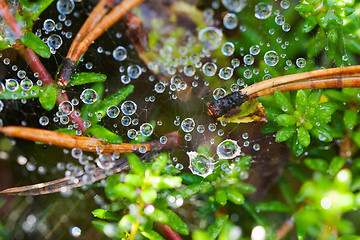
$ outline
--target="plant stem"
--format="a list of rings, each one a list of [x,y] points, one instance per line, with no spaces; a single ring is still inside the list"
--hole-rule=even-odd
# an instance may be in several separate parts
[[[287,218],[281,226],[280,226],[276,232],[276,240],[278,240],[282,239],[295,227],[295,223],[293,218],[291,217],[292,218]]]
[[[245,101],[254,98],[271,94],[277,91],[289,91],[302,89],[319,88],[335,88],[356,87],[360,87],[360,81],[358,77],[360,74],[360,65],[352,66],[336,68],[324,69],[301,73],[282,76],[256,83],[236,92],[229,94],[226,96],[215,101],[207,103],[208,109],[208,114],[215,117],[219,117],[230,111],[231,109],[241,105]],[[312,79],[314,80],[307,81],[307,80]]]
[[[174,132],[167,135],[167,144],[162,144],[158,141],[143,143],[133,144],[129,143],[115,144],[107,144],[95,138],[86,137],[80,136],[76,136],[49,130],[39,129],[26,127],[14,126],[7,126],[0,128],[0,132],[1,132],[9,136],[40,142],[48,144],[70,148],[78,148],[87,151],[105,153],[112,153],[116,152],[123,153],[129,153],[138,152],[140,147],[145,146],[146,148],[145,152],[156,150],[158,151],[171,148],[175,148],[181,145],[181,141],[180,136],[178,132]]]
[[[171,229],[168,225],[161,223],[154,222],[154,226],[157,230],[165,239],[172,240],[182,240],[182,239],[178,233]]]
[[[4,0],[0,0],[0,16],[5,20],[7,24],[11,29],[14,35],[15,40],[16,39],[18,39],[23,35],[22,30],[18,24],[13,16]]]
[[[65,86],[69,83],[72,72],[76,65],[76,63],[79,59],[87,50],[90,45],[94,41],[104,32],[110,27],[118,21],[124,14],[140,4],[145,0],[124,0],[119,4],[115,6],[111,12],[106,15],[100,20],[93,18],[99,22],[93,26],[88,34],[82,38],[82,34],[86,31],[84,30],[80,29],[80,35],[77,40],[81,40],[81,43],[74,43],[74,46],[68,54],[65,60],[62,68],[59,73],[58,79],[57,81],[60,86]],[[105,9],[101,9],[104,7],[98,6],[100,7],[93,10],[99,11],[101,10],[100,14],[104,14]],[[90,29],[91,25],[88,23],[84,29]],[[100,1],[101,4],[102,6],[103,2]],[[93,17],[93,14],[89,15]]]

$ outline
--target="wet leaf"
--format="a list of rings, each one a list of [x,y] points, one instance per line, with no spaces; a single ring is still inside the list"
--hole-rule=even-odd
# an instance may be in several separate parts
[[[256,205],[255,209],[259,212],[269,211],[278,212],[289,212],[290,210],[288,206],[281,202],[277,201],[272,201],[268,202],[263,202]]]
[[[265,114],[265,110],[261,103],[256,99],[252,99],[248,101],[243,103],[237,111],[239,111],[239,113],[233,115],[228,117],[227,114],[217,119],[220,122],[224,120],[228,122],[229,123],[246,123],[258,121],[265,121],[266,123]]]
[[[20,2],[22,9],[23,13],[23,17],[26,22],[26,27],[27,29],[31,29],[33,25],[39,17],[40,15],[54,0],[42,0],[32,1],[24,0],[20,0]]]
[[[335,176],[341,169],[345,164],[346,163],[346,159],[343,157],[338,156],[334,157],[330,163],[328,170],[329,174],[333,176]]]
[[[225,216],[221,216],[217,218],[216,219],[214,223],[210,225],[206,231],[206,232],[211,240],[215,240],[219,234],[228,218],[228,217],[226,214]]]
[[[13,91],[6,90],[0,93],[0,99],[8,100],[19,99],[27,99],[38,98],[39,96],[40,89],[42,89],[42,88],[36,85],[33,85],[31,89],[26,91],[24,90],[20,87],[17,90]]]
[[[137,155],[133,154],[127,154],[126,157],[127,155],[128,162],[132,171],[139,175],[144,175],[145,171],[145,167],[143,163],[141,161]]]
[[[102,209],[95,209],[97,210],[93,210],[92,213],[94,216],[95,217],[102,219],[109,220],[119,221],[122,218],[119,215],[113,212]]]
[[[168,215],[169,220],[168,225],[175,231],[183,235],[187,235],[189,234],[189,230],[187,224],[176,214],[172,211],[168,209],[163,209],[163,212]]]
[[[41,89],[44,91],[39,91],[39,99],[41,106],[45,109],[49,111],[53,109],[55,105],[57,96],[57,90],[55,85],[51,85],[49,86],[45,86]]]
[[[86,130],[86,133],[89,133],[96,137],[96,138],[100,140],[108,143],[119,144],[123,143],[122,138],[104,127],[99,125],[94,125],[92,126]]]
[[[76,73],[71,76],[71,80],[68,85],[69,86],[80,85],[90,83],[100,82],[104,82],[107,78],[108,77],[104,74],[88,72],[83,72],[79,73]]]
[[[38,37],[33,33],[31,32],[26,32],[20,39],[21,43],[28,47],[32,50],[39,55],[44,58],[48,58],[52,55],[51,54],[49,47]]]

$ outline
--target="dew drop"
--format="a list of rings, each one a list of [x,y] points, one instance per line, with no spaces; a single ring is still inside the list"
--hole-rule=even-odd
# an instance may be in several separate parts
[[[251,55],[250,54],[246,54],[243,59],[245,64],[248,65],[252,65],[254,62],[254,57]]]
[[[70,13],[74,10],[75,6],[75,5],[73,0],[58,0],[56,6],[59,13],[65,15]]]
[[[298,58],[296,61],[296,65],[300,68],[304,68],[306,65],[306,60],[303,58]]]
[[[30,90],[33,86],[33,82],[27,78],[23,79],[20,83],[21,88],[25,91],[26,91]]]
[[[122,46],[118,46],[118,47],[114,49],[112,54],[115,60],[120,61],[124,61],[127,57],[127,50]]]
[[[46,31],[50,32],[55,30],[55,21],[51,19],[46,19],[43,24],[43,26],[45,30]]]
[[[220,78],[224,80],[227,80],[231,78],[233,74],[233,68],[229,67],[224,67],[226,68],[221,68],[218,75],[219,75]]]
[[[40,125],[44,126],[48,125],[49,121],[49,118],[45,116],[43,116],[39,118],[39,121]]]
[[[92,89],[86,89],[81,93],[80,98],[83,102],[83,103],[88,104],[92,104],[97,101],[98,97],[98,95],[96,91]]]
[[[153,132],[153,126],[151,124],[147,123],[143,123],[140,127],[140,131],[143,136],[150,136]]]
[[[202,68],[203,72],[206,76],[214,76],[216,73],[217,69],[217,65],[213,62],[208,62],[204,64]]]
[[[199,31],[198,37],[200,41],[208,50],[213,50],[217,49],[220,45],[222,41],[223,37],[223,34],[221,30],[217,28],[213,27],[207,27]]]
[[[229,139],[227,139],[223,141],[217,146],[217,155],[218,155],[220,159],[230,159],[235,158],[235,157],[240,155],[241,151],[241,149],[238,145],[236,141]]]
[[[120,113],[120,109],[116,106],[110,106],[109,108],[108,106],[107,113],[108,117],[112,118],[116,118],[119,114]]]
[[[216,88],[213,92],[213,96],[215,100],[217,100],[225,96],[226,94],[226,90],[222,88]]]
[[[136,103],[130,100],[126,100],[128,101],[123,102],[121,106],[121,111],[122,111],[124,115],[130,116],[134,114],[136,112],[137,108],[137,107]]]
[[[187,152],[187,154],[189,157],[190,164],[189,167],[192,173],[200,176],[204,178],[211,174],[213,172],[214,168],[214,160],[210,157],[205,156],[207,155],[200,154],[196,152]]]
[[[266,52],[264,56],[265,63],[269,66],[274,66],[278,63],[279,59],[279,56],[276,51],[272,50],[271,50],[267,52]]]
[[[272,10],[272,5],[269,5],[265,3],[261,2],[255,6],[255,17],[259,19],[266,19],[271,16]]]
[[[251,55],[258,55],[260,51],[260,49],[259,45],[255,45],[251,46],[249,50]]]
[[[246,6],[247,4],[247,0],[222,0],[223,5],[230,11],[235,12],[239,12],[243,10]]]
[[[18,84],[17,80],[13,79],[6,79],[5,81],[5,85],[7,90],[13,92],[17,90],[19,86],[19,82]]]
[[[236,15],[233,13],[228,13],[224,16],[223,21],[224,27],[230,30],[235,29],[237,27],[238,23],[238,21]]]
[[[74,108],[72,104],[70,103],[72,102],[66,101],[62,101],[64,102],[60,103],[58,108],[60,113],[64,116],[64,115],[68,115],[72,112]]]
[[[127,73],[130,78],[135,79],[139,78],[140,74],[141,76],[142,71],[140,66],[138,65],[130,65],[127,69]]]
[[[48,48],[58,49],[60,48],[63,42],[62,38],[58,35],[57,34],[53,34],[49,36],[47,40],[47,45],[50,47]]]
[[[183,120],[181,124],[181,129],[185,132],[189,132],[193,131],[193,130],[195,127],[195,123],[193,119],[191,118],[187,118]]]

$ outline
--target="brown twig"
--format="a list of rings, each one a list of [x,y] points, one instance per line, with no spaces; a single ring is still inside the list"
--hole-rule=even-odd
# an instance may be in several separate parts
[[[12,188],[6,189],[0,192],[0,194],[17,195],[40,195],[63,191],[68,189],[80,187],[89,184],[89,178],[91,175],[90,182],[95,182],[103,179],[110,175],[112,175],[128,169],[129,169],[129,165],[126,158],[121,158],[123,159],[115,160],[114,164],[111,168],[107,169],[103,169],[98,167],[93,173],[82,173],[76,176],[72,177],[67,177],[52,181],[38,184]],[[149,146],[148,151],[161,151],[178,148],[181,144],[180,136],[178,132],[173,132],[166,135],[168,139],[167,143],[163,144],[158,141],[154,141],[146,143],[138,144],[129,144],[132,146]],[[135,152],[132,147],[126,147],[127,152]],[[102,143],[99,141],[102,146],[107,146]],[[93,139],[97,142],[99,140]],[[1,130],[7,127],[5,127],[0,129]],[[59,136],[63,138],[63,135]]]
[[[208,114],[215,117],[219,117],[227,113],[233,108],[240,106],[243,102],[253,98],[268,95],[278,90],[281,91],[288,91],[301,89],[318,88],[334,88],[355,87],[359,87],[360,65],[352,66],[337,68],[324,69],[278,77],[264,81],[251,85],[237,92],[232,93],[218,100],[207,103],[208,109]]]
[[[287,218],[281,226],[277,229],[276,234],[276,240],[278,240],[282,239],[295,227],[295,223],[293,217],[289,217],[291,218]]]
[[[161,150],[170,148],[174,148],[180,146],[181,142],[180,136],[178,132],[173,132],[166,135],[167,139],[167,144],[162,144],[157,141],[146,143],[132,144],[128,143],[118,144],[107,144],[95,138],[86,137],[80,136],[76,136],[58,132],[48,130],[25,127],[17,126],[8,126],[0,128],[0,132],[9,136],[40,142],[48,144],[70,148],[78,148],[87,151],[96,152],[100,149],[102,153],[112,153],[116,152],[123,153],[129,153],[138,152],[139,148],[143,146],[147,147],[144,152],[156,150]]]
[[[153,224],[156,229],[165,239],[172,240],[182,240],[181,236],[176,232],[173,230],[167,225],[162,223],[154,222],[154,224]]]
[[[57,81],[60,86],[65,86],[69,83],[72,72],[76,66],[76,62],[78,61],[82,54],[84,54],[93,41],[94,41],[104,32],[121,18],[124,14],[140,4],[145,0],[124,0],[119,4],[115,6],[111,12],[104,16],[91,30],[85,37],[83,37],[80,43],[76,43],[72,49],[71,47],[71,52],[69,52],[59,73],[58,79]],[[81,39],[81,35],[80,35],[78,39]],[[81,32],[84,33],[85,31]]]

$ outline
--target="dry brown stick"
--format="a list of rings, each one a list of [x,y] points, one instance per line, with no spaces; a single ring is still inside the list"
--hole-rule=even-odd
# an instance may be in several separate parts
[[[142,3],[145,0],[125,0],[117,5],[94,26],[91,30],[82,40],[79,44],[77,44],[71,53],[67,55],[67,57],[64,61],[63,66],[59,72],[59,76],[57,81],[60,86],[65,86],[69,83],[72,72],[74,70],[76,63],[79,59],[81,55],[85,53],[90,45],[94,41],[104,32],[110,27],[118,21],[119,21],[122,16],[127,12],[131,10],[135,7]]]
[[[105,153],[111,153],[115,152],[124,153],[129,153],[138,152],[140,147],[145,146],[143,153],[149,151],[163,149],[167,147],[171,144],[171,147],[180,145],[181,141],[179,133],[175,132],[164,135],[168,138],[167,144],[161,144],[157,141],[148,143],[130,144],[132,143],[114,144],[107,144],[95,138],[86,137],[80,136],[76,136],[58,132],[48,130],[25,127],[17,126],[9,126],[0,128],[0,132],[1,132],[9,136],[40,142],[48,144],[70,148],[77,148],[81,149],[85,151]]]
[[[359,87],[360,71],[360,65],[352,66],[340,68],[326,69],[278,77],[254,84],[234,93],[229,94],[226,96],[215,101],[207,103],[208,110],[208,114],[215,117],[219,117],[225,114],[234,108],[240,105],[251,98],[263,96],[271,94],[276,91],[287,91],[303,89],[318,88],[336,88],[355,87]]]
[[[68,189],[80,187],[89,183],[90,178],[90,183],[101,180],[107,177],[107,176],[115,174],[125,170],[130,169],[126,158],[121,158],[123,159],[115,160],[114,165],[109,169],[104,169],[97,167],[93,173],[82,173],[76,176],[63,178],[48,182],[25,186],[6,189],[0,192],[0,194],[17,195],[39,195],[46,194],[68,190]],[[158,141],[154,141],[140,144],[141,145],[146,145],[150,146],[151,151],[161,151],[178,148],[181,144],[180,136],[178,132],[173,132],[166,135],[168,140],[166,144],[163,144]]]
[[[273,94],[276,91],[281,91],[283,92],[296,90],[303,89],[314,89],[337,88],[343,88],[360,87],[360,77],[350,77],[342,78],[344,77],[339,77],[340,78],[317,79],[319,80],[304,81],[291,83],[274,87],[259,91],[249,95],[249,99]]]

